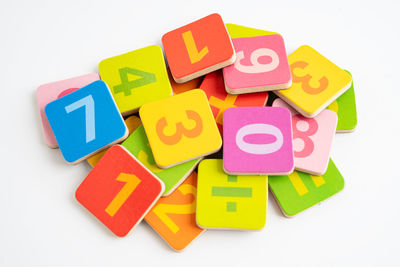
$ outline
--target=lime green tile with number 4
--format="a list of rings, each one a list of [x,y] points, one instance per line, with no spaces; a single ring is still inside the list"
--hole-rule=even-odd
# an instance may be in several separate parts
[[[252,37],[277,34],[280,34],[275,32],[257,29],[243,26],[230,23],[227,23],[226,26],[229,34],[231,38],[237,38]]]
[[[269,186],[283,213],[289,217],[293,216],[307,209],[341,191],[344,187],[344,180],[341,174],[331,159],[330,160],[327,171],[323,176],[315,176],[298,171],[295,171],[289,175],[281,176],[271,176],[269,179]]]
[[[223,161],[220,159],[207,159],[200,162],[198,169],[197,199],[196,214],[196,221],[199,227],[204,228],[258,230],[265,227],[268,191],[268,176],[254,175],[239,175],[241,176],[227,175],[223,170]]]
[[[162,51],[160,47],[156,45],[152,45],[120,55],[102,60],[99,64],[99,72],[102,80],[106,82],[112,93],[120,112],[125,116],[136,112],[143,104],[171,96],[172,90],[168,76]]]
[[[159,169],[155,163],[154,159],[146,134],[142,125],[141,125],[121,144],[130,152],[145,166],[164,182],[165,186],[165,191],[163,196],[167,196],[170,194],[190,175],[201,159],[194,160],[181,164],[175,166],[167,169]]]
[[[347,91],[328,106],[327,108],[337,113],[338,117],[338,122],[336,132],[353,132],[357,125],[357,117],[356,104],[353,81],[350,88]],[[345,71],[351,75],[350,71],[345,70]]]

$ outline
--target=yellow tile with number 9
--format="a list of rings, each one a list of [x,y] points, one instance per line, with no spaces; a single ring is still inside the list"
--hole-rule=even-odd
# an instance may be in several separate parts
[[[332,102],[346,91],[351,86],[352,78],[348,73],[333,63],[309,46],[303,45],[291,54],[288,59],[292,74],[293,83],[289,89],[275,91],[277,95],[289,104],[301,114],[306,117],[311,118],[317,115]]]
[[[168,76],[162,51],[160,47],[156,45],[152,45],[120,55],[102,60],[99,64],[99,70],[101,79],[107,83],[112,93],[120,112],[125,116],[136,112],[143,104],[171,96],[172,90]]]
[[[143,105],[140,109],[139,113],[153,153],[156,164],[161,168],[168,168],[187,161],[211,154],[219,150],[222,144],[222,140],[207,99],[205,93],[199,89],[195,89],[190,91],[164,99]]]

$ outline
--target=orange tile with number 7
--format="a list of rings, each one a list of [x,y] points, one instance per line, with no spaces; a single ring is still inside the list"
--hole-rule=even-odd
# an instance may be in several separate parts
[[[229,65],[233,64],[236,59],[236,55],[231,40],[220,14],[212,14],[203,18],[179,28],[171,31],[163,35],[162,40],[164,49],[174,80],[179,83],[183,83]]]
[[[122,237],[127,235],[143,218],[160,197],[164,191],[164,184],[135,158],[123,147],[119,145],[115,145],[109,149],[84,180],[75,193],[77,200],[117,236]]]
[[[205,231],[197,226],[195,218],[197,185],[197,175],[194,171],[186,180],[183,184],[178,187],[176,191],[169,196],[161,198],[146,216],[145,219],[158,234],[175,250],[180,251],[187,247],[192,241]]]

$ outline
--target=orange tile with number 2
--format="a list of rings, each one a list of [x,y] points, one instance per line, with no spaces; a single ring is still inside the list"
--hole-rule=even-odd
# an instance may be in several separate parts
[[[180,251],[187,247],[192,241],[205,231],[197,226],[195,219],[197,185],[197,175],[194,171],[186,180],[183,184],[178,187],[170,196],[161,198],[152,209],[145,217],[146,222],[150,224],[155,231],[175,250]]]

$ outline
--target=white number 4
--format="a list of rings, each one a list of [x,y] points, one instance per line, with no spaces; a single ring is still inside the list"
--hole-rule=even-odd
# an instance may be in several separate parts
[[[86,133],[86,143],[87,143],[95,139],[95,116],[94,101],[91,94],[65,107],[66,112],[69,113],[78,109],[84,106],[85,108]]]

